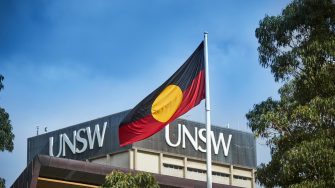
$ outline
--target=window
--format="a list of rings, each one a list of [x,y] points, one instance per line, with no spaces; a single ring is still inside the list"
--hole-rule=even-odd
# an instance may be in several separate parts
[[[188,171],[193,172],[201,173],[205,174],[208,172],[205,170],[193,168],[187,168]],[[212,171],[212,175],[217,176],[228,177],[231,175],[224,173],[220,172]]]
[[[233,177],[236,179],[247,180],[251,180],[251,178],[242,176],[234,175]]]
[[[163,166],[167,168],[171,168],[181,170],[179,169],[183,169],[183,167],[181,166],[171,164],[163,163]]]
[[[230,175],[225,173],[213,171],[212,174],[212,175],[216,176],[229,177]]]
[[[193,168],[187,168],[188,171],[193,172],[203,173],[206,174],[206,170],[199,169]]]

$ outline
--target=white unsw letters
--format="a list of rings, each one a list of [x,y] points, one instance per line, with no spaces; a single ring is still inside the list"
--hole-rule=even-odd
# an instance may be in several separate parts
[[[93,149],[94,147],[95,139],[97,139],[99,148],[100,147],[102,147],[104,142],[104,138],[107,125],[107,122],[104,122],[103,129],[101,133],[100,131],[99,124],[96,124],[94,130],[93,134],[92,136],[90,127],[88,127],[73,131],[73,137],[72,135],[73,140],[72,143],[68,136],[64,133],[59,135],[59,146],[58,153],[56,157],[62,156],[66,156],[66,145],[67,145],[73,154],[79,153],[83,153],[87,149],[87,145],[88,145],[89,145],[89,149]],[[50,156],[54,156],[53,151],[53,137],[49,137],[49,154]],[[78,148],[76,143],[79,142],[83,145],[81,149]],[[84,134],[86,131],[87,139],[83,137],[82,133]],[[88,140],[88,144],[87,144],[87,140]]]
[[[167,144],[172,147],[178,147],[182,140],[182,147],[186,149],[186,136],[190,142],[195,150],[198,151],[205,153],[206,151],[207,150],[198,145],[198,137],[202,142],[206,143],[206,139],[205,135],[206,129],[202,128],[198,130],[198,127],[194,127],[194,134],[195,136],[193,137],[185,125],[178,124],[178,135],[176,143],[174,145],[171,141],[170,138],[169,123],[165,128],[165,139]],[[216,142],[215,136],[213,131],[211,131],[211,139],[214,151],[216,155],[218,154],[220,149],[220,145],[222,145],[224,156],[228,156],[229,149],[232,136],[233,135],[229,134],[227,144],[226,143],[224,139],[223,133],[219,133],[219,138]]]

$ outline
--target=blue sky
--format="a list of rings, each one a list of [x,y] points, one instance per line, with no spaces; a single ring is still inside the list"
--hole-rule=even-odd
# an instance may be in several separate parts
[[[10,115],[15,136],[13,153],[4,152],[0,153],[0,177],[6,178],[9,187],[26,166],[26,138],[36,135],[36,125],[43,129],[46,125],[50,131],[121,111],[131,108],[168,78],[188,57],[202,40],[204,30],[209,32],[209,55],[211,90],[212,124],[226,126],[229,122],[230,128],[248,131],[245,115],[254,105],[271,96],[277,98],[277,93],[280,83],[275,83],[270,71],[261,67],[258,62],[257,43],[254,32],[264,15],[278,15],[289,1],[270,1],[266,0],[252,1],[233,0],[235,1],[182,1],[178,0],[164,1],[156,1],[72,0],[46,1],[42,0],[24,1],[2,0],[0,5],[0,74],[5,75],[5,88],[0,94],[0,104]],[[204,102],[186,114],[184,118],[204,122]],[[258,163],[269,161],[269,150],[258,143]]]

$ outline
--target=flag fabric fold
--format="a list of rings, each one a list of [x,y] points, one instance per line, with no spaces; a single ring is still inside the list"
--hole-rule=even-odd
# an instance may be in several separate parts
[[[163,128],[169,123],[199,104],[201,100],[205,98],[205,81],[204,48],[204,43],[202,42],[189,58],[186,61],[173,75],[158,88],[145,98],[129,112],[119,125],[119,141],[121,147],[147,138],[154,134]]]

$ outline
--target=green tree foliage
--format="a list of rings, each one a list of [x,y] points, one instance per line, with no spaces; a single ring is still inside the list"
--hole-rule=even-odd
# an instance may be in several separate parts
[[[256,30],[256,36],[260,45],[258,48],[260,64],[266,68],[270,68],[276,81],[281,81],[284,85],[279,89],[280,99],[276,100],[270,98],[256,105],[247,114],[248,124],[256,136],[265,138],[271,149],[272,160],[267,164],[262,164],[258,167],[256,175],[257,181],[265,187],[335,187],[335,3],[331,0],[294,0],[277,16],[265,16]]]
[[[128,173],[124,173],[119,171],[113,171],[108,175],[106,176],[105,183],[101,186],[104,188],[159,188],[159,186],[154,177],[149,173],[143,172],[139,172],[135,174]]]
[[[0,107],[0,151],[2,151],[6,150],[11,152],[13,149],[13,143],[14,135],[12,132],[12,126],[9,118],[9,114],[4,109]],[[0,76],[0,91],[2,90],[4,86],[3,86],[2,82],[4,78],[1,74]]]
[[[9,114],[4,109],[0,107],[0,151],[4,151],[6,150],[11,152],[12,151],[14,147],[13,143],[14,135],[12,132],[12,126],[9,118]],[[4,78],[0,73],[0,92],[4,87],[4,86],[2,82],[4,79]],[[0,188],[4,188],[5,186],[5,179],[1,178],[0,179]]]
[[[5,188],[5,179],[1,178],[0,179],[0,188]]]

